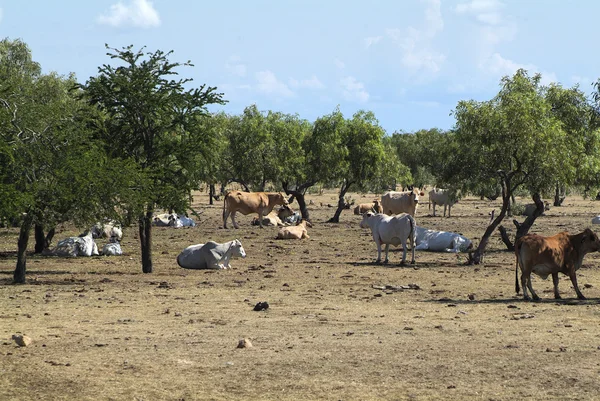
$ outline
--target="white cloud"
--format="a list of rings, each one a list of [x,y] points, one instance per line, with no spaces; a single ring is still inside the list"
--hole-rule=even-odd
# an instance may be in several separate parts
[[[541,73],[542,77],[540,83],[543,85],[547,85],[554,82],[558,82],[556,74],[552,72],[542,71],[534,64],[521,64],[505,58],[498,53],[494,53],[486,60],[482,64],[483,69],[493,74],[500,76],[504,76],[506,75],[511,76],[519,69],[526,69],[530,75],[537,73]]]
[[[3,15],[3,11],[1,7],[0,9],[0,22],[2,21]]]
[[[325,85],[315,76],[317,75],[312,75],[309,79],[297,80],[291,77],[289,81],[291,87],[296,88],[320,89],[325,88]]]
[[[102,14],[97,18],[97,22],[101,24],[108,25],[116,27],[129,26],[144,28],[156,27],[160,25],[161,21],[157,11],[154,8],[152,3],[147,0],[131,0],[130,4],[124,4],[121,2],[111,5],[107,14]]]
[[[334,61],[334,63],[338,69],[344,69],[345,67],[345,63],[337,58],[335,58]]]
[[[269,70],[265,70],[256,73],[257,85],[257,89],[261,92],[272,95],[283,97],[294,97],[294,92],[290,90],[288,86],[284,83],[278,80],[274,73]]]
[[[379,42],[383,39],[383,36],[377,36],[373,37],[368,37],[364,39],[363,40],[363,41],[365,48],[368,48],[373,45],[377,44]]]
[[[247,72],[246,66],[247,65],[240,63],[240,58],[237,56],[231,56],[227,62],[226,61],[225,68],[232,74],[241,77],[245,77]]]
[[[342,93],[345,100],[350,101],[361,103],[364,103],[368,101],[370,97],[369,93],[365,89],[364,83],[358,81],[353,76],[347,76],[340,79],[340,83],[343,88]]]
[[[503,19],[501,12],[501,10],[504,6],[503,2],[496,0],[472,0],[458,4],[455,9],[456,13],[460,15],[470,15],[478,21],[485,24],[494,25],[502,23]]]
[[[437,74],[442,68],[442,66],[446,59],[445,55],[434,48],[433,42],[438,33],[442,31],[444,27],[444,22],[441,13],[441,5],[440,0],[421,0],[426,4],[424,24],[419,28],[411,26],[404,31],[397,28],[391,28],[386,30],[386,35],[400,47],[401,51],[401,65],[413,73],[421,75],[421,78],[429,78]]]

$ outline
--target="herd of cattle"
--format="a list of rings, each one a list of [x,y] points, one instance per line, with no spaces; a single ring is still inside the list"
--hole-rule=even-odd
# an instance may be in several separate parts
[[[372,202],[356,206],[354,213],[362,216],[360,227],[370,229],[377,248],[377,263],[381,262],[382,246],[386,246],[384,264],[389,262],[388,254],[390,245],[402,246],[403,250],[401,265],[405,263],[408,246],[411,251],[411,264],[415,264],[415,250],[427,250],[437,252],[465,252],[472,248],[472,241],[458,233],[427,229],[416,224],[415,216],[420,196],[424,196],[424,192],[411,189],[403,192],[390,191]],[[515,242],[516,265],[515,269],[515,291],[519,293],[519,267],[521,271],[520,279],[524,298],[529,301],[528,289],[534,300],[540,299],[532,288],[531,277],[532,272],[545,279],[551,274],[553,281],[555,298],[560,298],[558,290],[558,272],[568,275],[579,298],[585,299],[577,284],[576,271],[581,267],[584,256],[591,252],[600,251],[600,240],[592,230],[588,229],[574,236],[564,232],[548,237],[532,234],[525,235]],[[234,228],[240,228],[235,219],[237,212],[246,215],[254,213],[259,214],[251,223],[262,227],[266,225],[279,226],[277,239],[309,239],[308,228],[312,227],[311,221],[303,220],[298,212],[294,212],[283,193],[230,191],[225,195],[223,210],[223,227],[227,229],[227,221],[230,217]],[[110,238],[101,251],[103,255],[122,255],[120,244],[123,230],[113,223],[99,223],[81,235],[62,240],[50,251],[46,251],[44,255],[63,256],[91,256],[100,254],[94,238]],[[187,269],[226,269],[230,267],[230,259],[234,257],[245,257],[246,253],[240,241],[236,239],[222,244],[212,241],[187,247],[177,256],[177,265]],[[429,208],[433,207],[433,217],[437,206],[444,206],[443,215],[450,217],[452,207],[455,202],[449,191],[435,188],[429,192]],[[186,216],[172,213],[155,215],[153,225],[175,227],[195,226],[194,220]],[[536,205],[527,205],[523,214],[532,214]],[[600,216],[592,221],[600,224]],[[549,209],[547,202],[544,208]]]

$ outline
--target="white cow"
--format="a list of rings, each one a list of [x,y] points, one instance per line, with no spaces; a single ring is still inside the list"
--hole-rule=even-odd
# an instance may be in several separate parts
[[[384,194],[381,199],[381,206],[384,214],[393,215],[403,213],[407,213],[414,217],[419,201],[419,192],[412,190],[403,192],[389,191]]]
[[[466,251],[472,247],[472,241],[458,233],[432,230],[417,226],[416,229],[416,250],[427,250],[435,252],[452,252],[457,253]]]
[[[446,216],[446,210],[448,210],[448,217],[450,217],[451,212],[451,208],[456,202],[451,196],[449,190],[445,189],[439,189],[433,188],[429,193],[429,197],[430,201],[429,208],[433,205],[433,216],[436,216],[435,209],[437,205],[443,205],[444,209],[443,216]]]
[[[226,269],[230,267],[229,261],[233,257],[240,257],[244,258],[246,254],[241,242],[237,239],[221,244],[213,241],[209,241],[205,244],[199,244],[190,246],[183,250],[177,257],[177,262],[180,267],[188,269]]]
[[[49,256],[70,257],[99,255],[98,249],[97,245],[93,239],[92,232],[87,230],[85,233],[77,237],[69,237],[58,242],[55,248],[50,251],[44,252],[44,254]]]
[[[120,256],[123,254],[121,246],[119,241],[117,237],[112,237],[109,239],[109,243],[105,244],[102,250],[102,255],[109,256]]]
[[[522,215],[527,216],[532,216],[537,208],[537,206],[534,202],[530,204],[526,204],[522,213]],[[550,209],[550,205],[548,201],[544,201],[544,211],[549,211]]]
[[[406,259],[407,244],[407,240],[410,241],[412,256],[411,264],[415,264],[415,230],[416,224],[414,218],[408,214],[403,214],[395,216],[388,216],[384,214],[376,214],[367,211],[364,215],[359,227],[364,228],[370,227],[373,238],[377,246],[378,255],[376,263],[381,263],[381,245],[385,243],[385,258],[384,263],[389,263],[388,254],[390,245],[398,246],[402,245],[403,249],[402,264],[404,264]]]
[[[122,230],[119,224],[113,221],[109,221],[104,223],[97,222],[90,230],[94,239],[101,238],[106,238],[117,237],[119,241],[122,239]]]

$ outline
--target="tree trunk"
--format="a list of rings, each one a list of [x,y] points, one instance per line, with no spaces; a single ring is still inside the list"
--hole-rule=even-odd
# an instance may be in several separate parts
[[[142,265],[142,271],[145,273],[152,273],[153,271],[152,259],[151,250],[152,241],[151,232],[152,215],[153,215],[152,207],[149,207],[145,215],[139,219],[139,231],[141,247]]]
[[[517,230],[515,241],[527,234],[530,229],[537,218],[543,214],[545,207],[542,201],[539,193],[535,193],[531,196],[533,200],[536,205],[536,209],[535,209],[533,214],[527,217],[524,222],[518,225]]]
[[[55,227],[49,230],[47,235],[44,235],[44,227],[38,224],[34,225],[35,239],[35,244],[34,253],[40,253],[44,251],[42,250],[48,249],[55,233]]]
[[[511,241],[509,236],[504,226],[500,225],[498,228],[499,232],[500,232],[501,238],[504,243],[509,251],[514,251],[514,243]]]
[[[557,207],[561,206],[563,202],[566,197],[566,192],[564,187],[561,187],[559,183],[556,183],[554,201],[553,206]],[[587,198],[587,193],[586,195],[584,191],[584,198]]]
[[[339,223],[339,218],[342,212],[346,207],[346,203],[344,199],[345,195],[349,189],[352,184],[351,181],[350,183],[346,183],[342,184],[342,186],[340,190],[338,201],[338,206],[336,211],[334,215],[331,219],[328,220],[328,222],[333,223]]]
[[[32,217],[28,214],[27,214],[21,224],[18,240],[18,249],[17,262],[13,277],[14,283],[24,284],[26,280],[26,254],[32,223]]]
[[[502,178],[502,198],[503,202],[501,210],[497,216],[488,226],[477,248],[474,252],[469,254],[469,264],[481,264],[485,250],[491,235],[499,225],[505,217],[511,201],[512,193],[510,186],[510,179],[506,178]]]
[[[209,204],[212,205],[214,204],[215,190],[215,186],[214,184],[210,184],[209,187]]]
[[[297,200],[303,220],[310,220],[309,213],[306,205],[305,196],[306,189],[307,189],[315,184],[314,182],[310,182],[304,183],[294,189],[290,189],[287,182],[282,182],[282,186],[284,190],[287,195],[292,195]]]

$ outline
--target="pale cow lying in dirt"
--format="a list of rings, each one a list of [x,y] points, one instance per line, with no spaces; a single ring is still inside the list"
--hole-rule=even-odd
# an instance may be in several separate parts
[[[385,243],[385,258],[384,263],[389,263],[388,254],[390,245],[398,246],[402,244],[403,250],[403,255],[401,264],[405,264],[407,249],[407,241],[410,242],[412,257],[411,264],[415,264],[415,232],[416,224],[414,218],[409,214],[402,214],[395,216],[390,216],[383,214],[375,214],[372,212],[363,213],[363,218],[360,224],[360,228],[371,228],[373,239],[377,246],[377,250],[378,254],[376,263],[381,263],[381,245]]]
[[[451,232],[432,230],[417,226],[416,229],[416,237],[415,241],[416,245],[415,250],[427,250],[435,252],[452,252],[456,253],[460,252],[464,252],[468,250],[472,247],[472,241],[469,239],[457,233]]]
[[[42,253],[46,256],[73,257],[80,256],[95,256],[99,255],[98,248],[93,238],[91,231],[87,231],[79,237],[69,237],[58,242],[55,248],[51,250],[46,250]]]
[[[293,209],[288,205],[283,205],[277,212],[273,210],[267,215],[263,217],[262,221],[262,225],[271,226],[282,226],[285,224],[284,221],[287,218],[294,215]],[[256,226],[260,224],[258,217],[254,217],[251,224]]]
[[[518,271],[521,267],[521,284],[523,288],[523,295],[525,300],[530,300],[527,290],[528,288],[534,300],[539,300],[538,295],[534,292],[531,282],[531,274],[534,273],[544,279],[552,275],[554,287],[554,298],[561,299],[558,289],[559,278],[557,273],[561,272],[569,276],[579,299],[585,299],[578,286],[576,272],[581,267],[584,256],[588,253],[600,251],[600,242],[596,234],[588,228],[576,235],[570,235],[566,232],[562,232],[550,237],[546,237],[535,234],[528,234],[518,239],[515,244],[516,265],[515,272],[515,286],[516,294],[520,291],[519,286]]]
[[[109,256],[120,256],[123,254],[121,246],[119,241],[117,237],[111,237],[109,241],[109,243],[105,244],[102,250],[102,255]]]
[[[152,223],[154,226],[161,227],[172,227],[176,228],[187,227],[195,227],[196,225],[194,220],[184,215],[179,215],[176,213],[163,213],[154,216]]]
[[[235,240],[220,244],[213,241],[209,241],[204,244],[199,244],[190,246],[183,250],[177,257],[177,262],[180,267],[187,269],[226,269],[231,267],[229,262],[232,257],[246,257],[246,253],[240,241],[236,238]]]
[[[367,212],[372,211],[375,213],[383,213],[383,209],[378,199],[375,199],[372,203],[368,203],[360,204],[359,205],[355,207],[354,212],[355,215],[361,215]]]
[[[107,238],[116,237],[119,241],[122,240],[122,230],[120,226],[116,223],[112,221],[104,223],[97,222],[90,230],[94,239],[101,238]]]
[[[305,220],[301,220],[296,226],[289,226],[280,228],[276,239],[308,239],[310,238],[307,232],[307,227],[312,227],[312,225],[309,221]]]
[[[526,204],[522,213],[523,216],[528,216],[526,217],[532,216],[537,207],[535,203],[530,203],[532,204]],[[550,209],[550,205],[548,201],[544,201],[544,211],[549,211]]]

